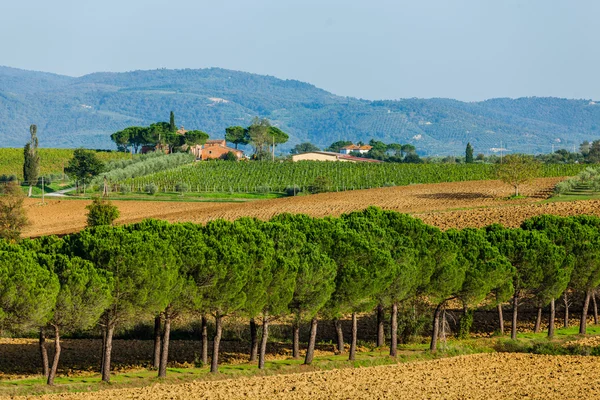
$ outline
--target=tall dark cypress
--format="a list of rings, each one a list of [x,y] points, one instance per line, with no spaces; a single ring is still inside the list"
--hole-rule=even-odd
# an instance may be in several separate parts
[[[177,129],[175,123],[175,118],[174,113],[172,110],[170,113],[170,131],[172,132],[176,132]]]
[[[468,163],[473,163],[474,158],[473,157],[473,148],[469,142],[466,147],[466,153],[465,162]]]

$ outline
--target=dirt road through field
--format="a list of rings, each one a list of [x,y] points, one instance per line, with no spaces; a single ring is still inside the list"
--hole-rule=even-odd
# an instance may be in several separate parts
[[[532,355],[526,354],[495,353],[474,355],[389,366],[337,370],[214,381],[199,381],[178,385],[157,384],[143,388],[110,390],[94,393],[47,395],[44,399],[104,400],[131,399],[157,400],[162,399],[184,400],[191,399],[413,399],[484,399],[488,400],[524,398],[529,399],[592,399],[600,397],[600,361],[597,357]]]

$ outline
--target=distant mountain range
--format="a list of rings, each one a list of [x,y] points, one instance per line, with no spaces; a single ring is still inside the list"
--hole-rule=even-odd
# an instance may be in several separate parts
[[[168,121],[170,111],[174,110],[177,124],[189,129],[205,130],[214,138],[223,137],[225,128],[232,125],[248,125],[254,116],[266,117],[291,135],[290,141],[279,150],[286,151],[296,144],[307,141],[323,147],[337,140],[368,141],[372,138],[383,141],[414,144],[422,155],[462,154],[467,142],[471,142],[477,153],[487,153],[503,148],[511,152],[549,152],[553,149],[577,147],[582,141],[600,139],[600,104],[590,100],[573,100],[554,98],[493,99],[480,102],[465,102],[449,99],[411,99],[371,101],[338,96],[304,82],[216,68],[192,70],[157,70],[120,73],[94,73],[77,78],[0,66],[0,147],[21,147],[29,140],[28,126],[37,123],[41,147],[67,147],[114,148],[108,135],[130,125],[146,125],[158,121]]]

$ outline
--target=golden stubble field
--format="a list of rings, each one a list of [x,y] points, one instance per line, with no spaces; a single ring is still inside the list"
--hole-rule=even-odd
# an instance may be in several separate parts
[[[477,181],[405,186],[333,193],[237,203],[132,201],[115,201],[121,212],[119,223],[137,222],[145,218],[156,218],[172,221],[186,221],[202,223],[219,218],[231,220],[244,216],[268,219],[275,215],[286,212],[295,213],[306,213],[316,217],[335,216],[374,205],[386,209],[415,215],[428,223],[444,229],[452,227],[460,228],[465,226],[480,227],[496,222],[511,226],[518,226],[523,220],[532,216],[547,213],[562,215],[591,214],[600,215],[600,201],[587,201],[544,204],[538,202],[548,197],[553,187],[562,178],[541,178],[522,188],[522,192],[528,198],[516,200],[507,200],[512,193],[512,188],[498,181]],[[39,199],[27,199],[26,208],[31,224],[23,233],[30,237],[51,234],[63,234],[81,230],[85,225],[86,206],[90,202],[85,200],[47,200],[47,205],[40,205]]]
[[[138,399],[170,399],[174,400],[195,399],[418,399],[484,399],[488,400],[521,398],[530,399],[570,399],[583,398],[592,399],[600,397],[600,360],[596,357],[566,356],[553,356],[522,354],[495,353],[472,355],[387,366],[336,370],[213,381],[199,381],[178,385],[157,384],[142,388],[109,390],[93,393],[46,395],[42,399],[93,399],[97,400]]]

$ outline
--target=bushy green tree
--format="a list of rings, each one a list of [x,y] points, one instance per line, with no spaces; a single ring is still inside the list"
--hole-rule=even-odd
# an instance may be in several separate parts
[[[22,329],[29,329],[46,324],[56,303],[56,299],[59,289],[59,284],[57,276],[49,270],[40,265],[34,252],[25,250],[16,245],[3,244],[0,240],[0,324],[4,330],[15,331]]]
[[[81,183],[84,185],[84,193],[85,191],[85,187],[91,180],[94,176],[98,175],[104,171],[104,166],[103,162],[99,160],[94,152],[80,148],[74,151],[73,157],[69,162],[65,170],[68,175],[76,179],[78,184]]]
[[[57,275],[60,286],[55,305],[48,323],[54,330],[54,352],[53,359],[47,380],[47,385],[53,385],[59,362],[61,352],[60,335],[77,330],[84,330],[90,328],[97,323],[100,317],[111,302],[113,289],[112,274],[106,271],[98,270],[89,262],[77,257],[70,258],[59,254],[52,261],[52,270]]]
[[[309,142],[306,142],[295,145],[290,151],[291,154],[301,154],[305,153],[310,152],[320,151],[319,147],[318,147],[313,144]]]
[[[226,141],[234,144],[237,150],[239,144],[244,145],[248,144],[248,140],[247,129],[240,126],[233,126],[226,128],[226,132],[225,137]]]
[[[114,221],[119,218],[120,214],[118,207],[113,204],[107,199],[99,197],[95,197],[91,203],[85,207],[88,211],[87,218],[87,226],[92,227],[104,225],[113,225]]]
[[[178,260],[171,245],[148,232],[129,232],[123,228],[100,226],[90,230],[85,230],[66,239],[71,253],[91,261],[96,267],[112,274],[114,283],[111,303],[104,313],[101,321],[104,331],[104,349],[102,369],[102,380],[106,382],[110,381],[110,372],[112,348],[112,341],[115,329],[122,322],[140,314],[155,315],[166,308],[169,301],[169,291],[177,278],[178,268]]]
[[[518,154],[510,154],[505,156],[502,163],[497,165],[497,174],[499,179],[505,183],[511,185],[515,191],[514,195],[519,196],[519,190],[522,184],[526,183],[538,176],[541,165],[534,157],[528,155]]]

